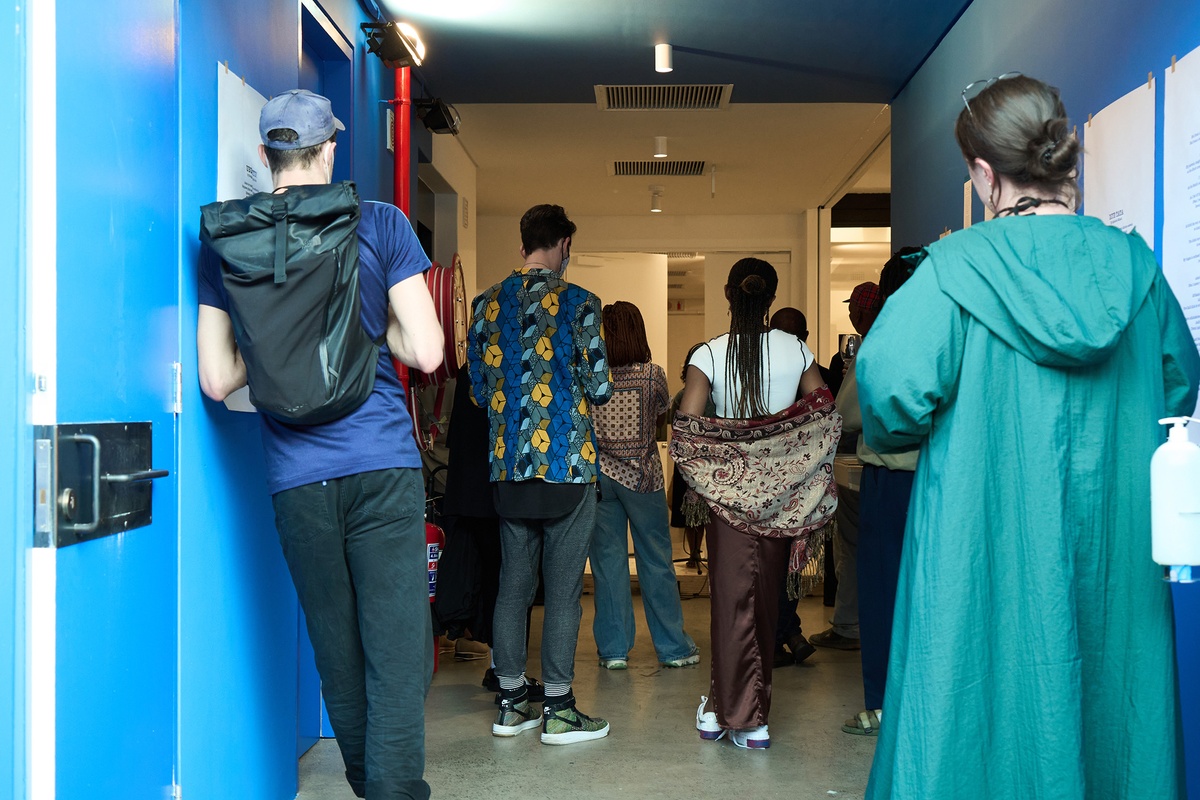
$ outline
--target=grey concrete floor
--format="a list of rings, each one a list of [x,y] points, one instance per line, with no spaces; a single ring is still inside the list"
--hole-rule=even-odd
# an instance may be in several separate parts
[[[840,724],[862,708],[860,654],[820,648],[804,665],[775,669],[770,728],[772,747],[764,751],[740,750],[728,741],[706,742],[695,731],[694,713],[702,694],[708,694],[709,610],[708,597],[687,598],[683,604],[686,627],[701,648],[702,660],[696,668],[664,669],[657,664],[638,596],[634,596],[639,635],[627,672],[599,669],[591,631],[593,598],[585,594],[573,689],[582,712],[608,719],[612,730],[606,739],[562,747],[541,746],[537,730],[504,740],[489,735],[495,712],[492,695],[479,686],[487,661],[456,662],[452,655],[442,654],[426,705],[427,778],[435,798],[486,798],[490,800],[562,800],[581,797],[674,798],[736,800],[743,798],[832,798],[855,800],[863,796],[876,740],[842,733]],[[323,740],[300,760],[300,800],[352,800],[335,741]],[[799,608],[806,635],[826,629],[831,611],[815,597],[803,599]],[[540,676],[538,642],[542,608],[534,608],[529,675]]]

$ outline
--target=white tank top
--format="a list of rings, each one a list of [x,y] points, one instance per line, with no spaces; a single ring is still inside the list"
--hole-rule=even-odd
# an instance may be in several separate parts
[[[792,334],[778,330],[770,330],[762,334],[762,381],[766,410],[771,414],[784,410],[796,402],[800,377],[816,359],[805,343]],[[724,334],[711,340],[696,350],[689,363],[705,374],[712,386],[712,397],[718,417],[728,418],[727,410],[731,409],[739,392],[737,376],[733,375],[733,385],[726,384],[726,359],[729,334]]]

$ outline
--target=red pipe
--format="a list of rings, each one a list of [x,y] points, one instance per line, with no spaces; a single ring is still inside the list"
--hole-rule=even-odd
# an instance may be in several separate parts
[[[410,210],[410,191],[411,187],[410,172],[411,144],[411,72],[408,66],[398,68],[395,72],[395,98],[392,102],[394,107],[394,203],[408,217]]]
[[[406,66],[395,69],[395,98],[390,101],[393,107],[394,178],[393,202],[408,218],[410,209],[410,169],[411,147],[410,117],[411,95],[411,80],[410,69]],[[410,383],[412,374],[408,367],[393,356],[393,364],[406,394],[409,395]],[[416,421],[414,417],[414,435],[416,435]],[[416,439],[420,445],[419,434]]]

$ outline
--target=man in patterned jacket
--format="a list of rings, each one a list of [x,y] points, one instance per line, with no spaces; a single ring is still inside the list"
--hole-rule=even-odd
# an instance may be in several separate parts
[[[579,624],[583,572],[591,541],[597,498],[598,459],[589,404],[603,404],[613,395],[601,320],[601,301],[596,295],[563,280],[576,227],[558,205],[537,205],[524,214],[520,224],[524,265],[474,299],[468,356],[473,402],[489,410],[491,451],[490,464],[495,503],[501,520],[502,568],[493,629],[495,669],[501,688],[501,705],[491,733],[509,737],[542,725],[542,744],[568,744],[607,736],[608,723],[578,712],[571,689]],[[536,590],[539,563],[542,567],[545,601],[541,655],[545,697],[542,714],[531,708],[524,671],[526,660],[526,615]]]

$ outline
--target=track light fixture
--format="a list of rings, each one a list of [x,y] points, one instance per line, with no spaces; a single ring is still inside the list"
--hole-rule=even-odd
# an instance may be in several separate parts
[[[413,102],[417,117],[431,133],[457,135],[461,121],[456,109],[439,98],[419,99]]]
[[[653,155],[654,158],[667,158],[667,136],[655,136],[654,139],[655,143]]]
[[[662,213],[661,201],[663,186],[652,185],[649,187],[651,194],[651,200],[650,211],[654,213]]]
[[[360,28],[367,36],[368,52],[377,54],[387,68],[398,68],[406,66],[421,66],[425,56],[425,47],[416,29],[406,22],[373,22],[360,24]]]

